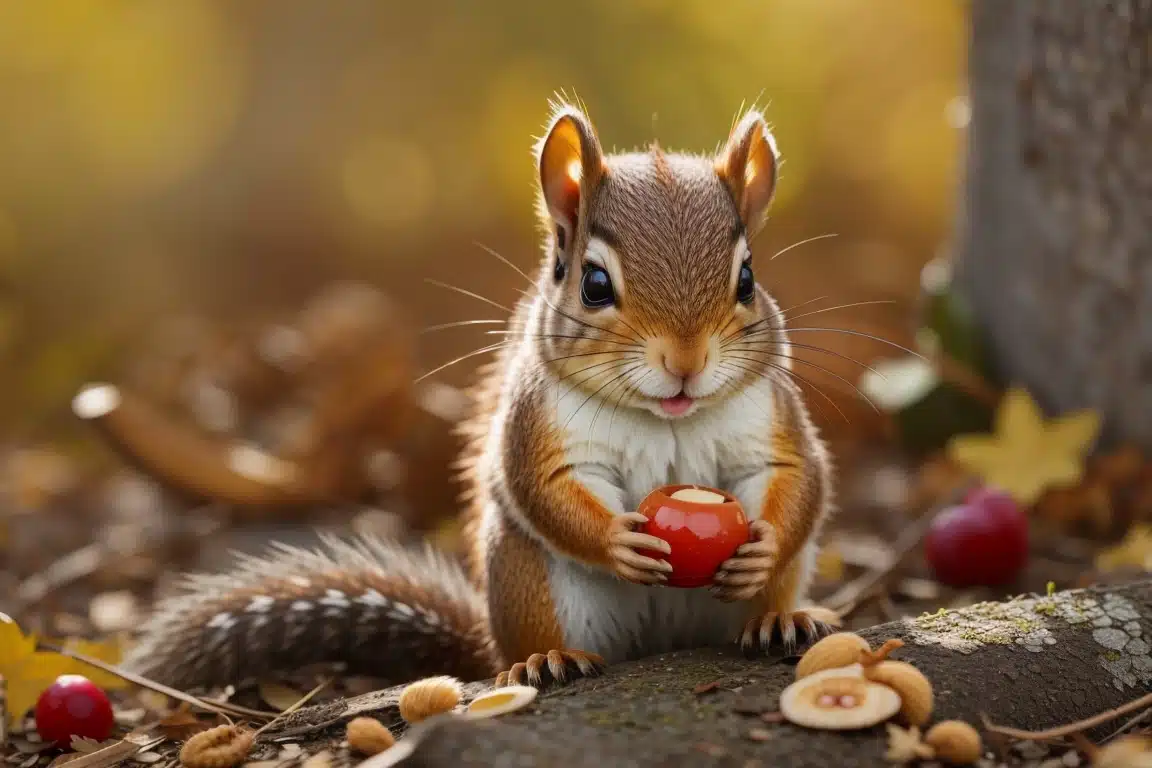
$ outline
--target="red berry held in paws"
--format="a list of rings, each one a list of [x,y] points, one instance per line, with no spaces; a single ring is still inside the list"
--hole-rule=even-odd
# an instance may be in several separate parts
[[[104,691],[88,679],[80,675],[61,675],[40,696],[35,706],[34,717],[38,733],[44,742],[56,742],[58,746],[68,746],[73,735],[101,741],[111,736],[114,721],[112,705]]]
[[[639,506],[639,512],[650,518],[642,532],[667,541],[671,548],[671,555],[646,550],[641,554],[669,562],[673,569],[665,585],[673,587],[694,588],[711,585],[719,566],[734,555],[739,546],[750,541],[749,523],[740,504],[729,494],[702,486],[674,485],[660,488],[648,495]]]
[[[963,503],[942,510],[933,521],[925,540],[926,556],[937,580],[953,587],[998,586],[1011,582],[1026,564],[1028,555],[1028,522],[1018,504],[1006,493],[994,489],[980,488],[968,494]]]

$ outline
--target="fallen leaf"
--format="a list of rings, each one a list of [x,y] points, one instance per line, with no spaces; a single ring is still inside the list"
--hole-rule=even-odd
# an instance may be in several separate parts
[[[1113,547],[1103,550],[1097,555],[1095,563],[1097,570],[1107,573],[1127,567],[1133,567],[1143,570],[1152,570],[1152,526],[1145,524],[1136,524],[1131,527],[1122,541]]]
[[[73,751],[83,753],[90,753],[113,745],[119,743],[120,739],[109,739],[102,741],[98,741],[90,738],[73,735],[70,740],[70,746]]]
[[[145,734],[131,734],[120,741],[113,740],[110,745],[89,753],[67,753],[57,758],[49,764],[49,768],[55,768],[66,763],[73,768],[109,768],[129,758],[143,750],[149,749],[163,741],[163,737],[150,738]]]
[[[934,750],[922,741],[919,728],[914,726],[907,729],[889,723],[886,726],[888,734],[888,747],[886,753],[886,757],[889,761],[903,764],[913,762],[922,759],[931,759],[934,755]]]
[[[1002,489],[1023,505],[1030,506],[1049,488],[1073,486],[1084,477],[1084,457],[1100,431],[1100,416],[1091,409],[1068,414],[1046,422],[1038,406],[1025,388],[1014,388],[1005,394],[996,414],[993,434],[966,434],[954,436],[948,443],[947,453],[950,458],[982,479],[985,484]]]
[[[5,614],[0,614],[0,676],[5,682],[8,725],[13,726],[22,721],[28,711],[32,708],[42,692],[53,683],[58,676],[72,672],[75,668],[72,660],[55,653],[35,651],[36,641],[34,636],[25,636],[16,623]]]
[[[182,708],[163,718],[157,724],[162,733],[169,739],[175,741],[183,741],[192,735],[208,729],[210,725],[198,718],[186,709]]]
[[[293,706],[303,697],[303,693],[285,685],[269,682],[263,682],[258,685],[259,694],[264,701],[276,710],[281,712]]]

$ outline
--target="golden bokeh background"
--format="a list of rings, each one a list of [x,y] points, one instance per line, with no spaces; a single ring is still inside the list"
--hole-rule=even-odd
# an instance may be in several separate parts
[[[892,307],[846,311],[839,323],[900,328],[907,320],[921,265],[949,243],[956,208],[965,116],[966,4],[955,0],[626,0],[552,4],[521,0],[396,2],[288,0],[5,0],[0,15],[0,438],[31,434],[60,422],[77,387],[95,376],[110,375],[164,323],[188,314],[228,325],[297,306],[324,284],[347,278],[366,280],[401,301],[419,326],[498,315],[488,306],[428,285],[425,277],[449,282],[504,303],[516,300],[520,278],[476,245],[482,242],[526,268],[536,260],[531,144],[547,115],[547,100],[560,88],[583,98],[606,146],[630,149],[656,137],[664,147],[710,152],[721,142],[743,101],[764,105],[786,161],[770,225],[756,244],[760,279],[787,304],[825,295],[837,303],[894,299]],[[426,369],[487,342],[480,333],[461,330],[424,337],[421,354]],[[769,262],[770,254],[801,239],[836,233]],[[448,382],[465,381],[470,365],[444,372]]]

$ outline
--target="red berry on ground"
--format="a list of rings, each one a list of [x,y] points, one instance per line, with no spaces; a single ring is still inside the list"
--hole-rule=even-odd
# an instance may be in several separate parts
[[[1028,556],[1028,523],[1025,514],[1009,495],[996,489],[980,488],[968,494],[963,503],[941,511],[933,521],[925,540],[926,557],[938,581],[954,587],[999,586],[1012,582],[1026,564]]]
[[[113,710],[110,701],[102,689],[82,675],[61,675],[40,696],[35,706],[34,717],[38,733],[44,742],[55,742],[59,746],[69,745],[72,735],[101,741],[111,736],[114,722]]]

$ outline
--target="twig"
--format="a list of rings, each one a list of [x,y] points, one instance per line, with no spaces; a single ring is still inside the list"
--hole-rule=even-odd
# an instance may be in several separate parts
[[[1101,742],[1102,744],[1107,743],[1126,732],[1136,725],[1148,719],[1152,714],[1152,708],[1149,708],[1129,720],[1123,725],[1111,734],[1104,738]]]
[[[980,374],[967,365],[950,356],[940,353],[930,356],[942,380],[952,384],[989,407],[994,408],[998,405],[1003,395],[1002,391],[988,381]]]
[[[862,602],[888,581],[918,547],[927,533],[938,511],[959,501],[972,485],[972,480],[965,480],[945,495],[944,500],[932,506],[918,517],[911,526],[904,531],[894,546],[894,556],[883,566],[869,570],[839,589],[824,601],[825,605],[845,617],[857,609]]]
[[[1019,739],[1039,741],[1055,739],[1064,737],[1099,726],[1127,713],[1143,708],[1152,706],[1152,694],[1148,694],[1140,698],[1110,710],[1098,714],[1084,720],[1067,724],[1043,731],[1026,731],[1003,726],[994,725],[985,714],[981,716],[985,726],[986,730]]]
[[[230,714],[265,719],[274,718],[277,714],[251,709],[228,703],[214,703],[169,687],[100,660],[72,650],[41,641],[37,644],[42,649],[58,653],[90,665],[142,687],[155,691],[197,707],[221,714]]]

